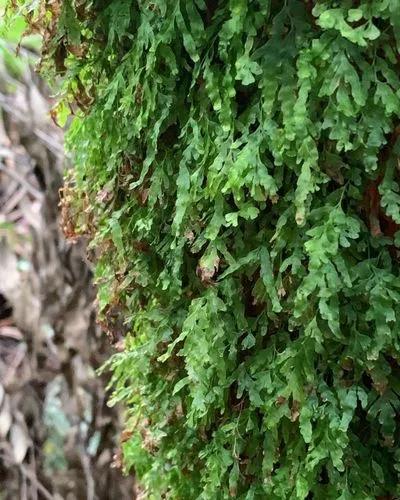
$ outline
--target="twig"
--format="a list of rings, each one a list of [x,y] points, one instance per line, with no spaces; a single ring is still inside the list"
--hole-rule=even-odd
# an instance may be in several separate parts
[[[87,500],[94,500],[95,498],[95,491],[94,480],[91,473],[90,468],[90,462],[89,458],[85,452],[86,451],[82,448],[80,451],[80,456],[85,476],[87,489]]]
[[[34,187],[28,182],[17,172],[13,170],[8,169],[8,168],[1,164],[0,165],[0,171],[1,171],[8,175],[19,183],[32,195],[36,198],[40,200],[43,198],[43,193]]]
[[[26,476],[22,473],[21,472],[22,477],[22,481],[21,492],[20,496],[21,500],[28,500],[27,489],[27,480]]]
[[[63,157],[63,146],[59,142],[55,140],[48,134],[39,128],[35,127],[32,132],[39,140],[45,144],[51,152],[57,156]],[[16,118],[16,119],[25,123],[26,122],[26,118],[22,113],[11,106],[8,102],[7,98],[0,91],[0,104],[3,109],[8,113]]]
[[[54,496],[41,484],[37,478],[28,468],[21,464],[20,468],[22,472],[35,486],[40,493],[48,500],[54,500]]]
[[[60,142],[55,139],[50,135],[46,133],[42,130],[36,127],[33,131],[36,136],[46,145],[51,152],[57,156],[62,157],[64,156],[64,152],[63,147],[60,143]]]
[[[37,478],[36,469],[36,465],[35,454],[33,449],[31,449],[30,456],[30,462],[31,468],[33,472],[32,472]],[[32,486],[34,489],[34,491],[32,493],[32,500],[38,500],[38,490],[36,486],[37,485],[32,484]]]

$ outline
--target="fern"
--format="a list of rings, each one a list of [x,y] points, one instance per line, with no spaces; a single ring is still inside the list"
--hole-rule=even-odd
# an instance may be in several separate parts
[[[333,1],[213,0],[70,1],[45,3],[29,16],[32,28],[40,25],[45,34],[42,67],[49,77],[62,73],[61,113],[69,103],[76,114],[67,139],[76,165],[71,213],[76,213],[76,232],[89,234],[96,253],[100,311],[114,335],[113,318],[116,311],[125,319],[124,351],[111,358],[113,401],[124,401],[129,414],[126,424],[133,436],[123,444],[126,470],[135,470],[149,498],[257,499],[318,498],[363,499],[399,495],[400,346],[397,326],[400,319],[400,279],[395,235],[400,221],[396,129],[400,116],[400,13],[398,0]]]

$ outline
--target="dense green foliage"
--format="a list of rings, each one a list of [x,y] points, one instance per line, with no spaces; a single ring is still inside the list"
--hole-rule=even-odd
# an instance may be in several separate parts
[[[122,314],[127,325],[123,351],[112,358],[114,401],[124,401],[129,411],[127,426],[133,434],[124,444],[126,468],[134,468],[149,498],[196,499],[253,498],[268,499],[309,498],[372,499],[382,495],[399,495],[400,338],[400,281],[397,246],[400,242],[400,203],[396,129],[400,115],[400,8],[398,0],[219,0],[67,0],[30,15],[32,28],[46,28],[43,67],[64,74],[64,100],[57,111],[61,117],[72,100],[81,107],[68,135],[76,166],[72,199],[65,200],[76,227],[66,220],[68,231],[89,234],[97,257],[98,305],[112,335],[121,333],[116,316]]]

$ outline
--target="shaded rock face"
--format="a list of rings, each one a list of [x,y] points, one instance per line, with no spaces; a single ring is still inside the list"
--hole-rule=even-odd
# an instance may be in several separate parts
[[[81,499],[134,498],[132,479],[123,478],[118,466],[118,450],[119,412],[106,406],[105,380],[95,375],[95,371],[110,354],[108,342],[95,322],[94,297],[90,269],[85,257],[85,242],[69,243],[62,236],[59,226],[59,190],[62,185],[63,156],[62,133],[50,120],[48,112],[50,103],[45,90],[29,68],[19,79],[13,79],[2,67],[0,75],[0,378],[0,497],[6,499]]]

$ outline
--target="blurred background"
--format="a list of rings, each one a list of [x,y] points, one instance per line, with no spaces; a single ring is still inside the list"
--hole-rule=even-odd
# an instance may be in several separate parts
[[[36,36],[25,37],[15,53],[25,27],[23,19],[16,19],[6,23],[4,17],[4,0],[0,0],[0,358],[0,499],[127,499],[135,497],[132,479],[122,476],[119,454],[120,410],[106,406],[107,378],[97,376],[95,371],[110,354],[109,341],[96,323],[90,265],[86,260],[85,241],[66,242],[60,229],[59,191],[62,186],[63,170],[69,166],[63,154],[63,132],[52,121],[49,111],[53,103],[49,90],[34,71],[40,48],[40,38]]]

